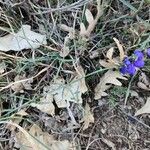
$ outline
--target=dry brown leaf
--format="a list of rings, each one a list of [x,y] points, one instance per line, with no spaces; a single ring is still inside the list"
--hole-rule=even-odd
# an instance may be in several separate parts
[[[146,74],[142,72],[140,76],[139,77],[139,81],[143,82],[146,86],[149,86],[150,84],[150,80]]]
[[[78,75],[77,76],[78,81],[79,79],[80,85],[80,89],[82,93],[84,93],[88,91],[88,89],[85,82],[85,74],[83,69],[81,65],[79,65],[75,68]]]
[[[120,58],[121,63],[122,62],[125,56],[125,54],[123,48],[118,39],[114,38],[113,39],[117,45],[117,46],[119,50]]]
[[[48,114],[53,116],[55,113],[55,108],[52,102],[53,102],[53,96],[49,94],[46,93],[46,89],[47,90],[45,86],[43,94],[44,93],[45,93],[42,98],[41,98],[39,103],[33,103],[29,104],[33,107],[36,107],[37,108],[43,112],[47,113]]]
[[[15,115],[24,116],[28,116],[29,114],[24,110],[22,109],[15,114]]]
[[[12,90],[16,93],[20,93],[19,92],[21,93],[24,92],[24,89],[29,90],[31,90],[32,89],[31,84],[33,81],[33,79],[29,79],[31,80],[16,83],[11,86]],[[17,81],[19,81],[25,79],[26,79],[25,75],[22,76],[18,75],[14,78],[15,83]]]
[[[83,90],[86,91],[82,88],[86,85],[82,85],[81,82],[81,80],[77,75],[71,82],[67,84],[61,83],[61,84],[56,81],[55,80],[55,84],[53,84],[50,86],[50,90],[49,93],[52,93],[54,95],[54,99],[59,108],[63,107],[67,107],[67,105],[66,101],[77,103],[82,103],[82,93],[84,93]]]
[[[6,66],[4,62],[0,63],[0,74],[4,73],[4,72],[6,68]]]
[[[114,48],[112,47],[107,51],[106,56],[110,61],[113,61],[113,58],[112,57],[114,52]]]
[[[103,96],[107,96],[107,93],[105,91],[111,87],[111,85],[106,85],[109,84],[113,84],[119,86],[123,85],[122,84],[118,79],[128,80],[126,78],[122,76],[119,72],[110,70],[106,72],[100,80],[99,84],[96,86],[95,91],[95,99],[99,99]]]
[[[108,68],[118,68],[118,67],[125,57],[124,51],[122,46],[116,38],[113,38],[116,43],[119,50],[119,58],[118,56],[114,58],[113,59],[114,48],[113,47],[108,50],[106,54],[106,57],[109,59],[107,61],[103,60],[100,60],[99,62],[103,67]]]
[[[52,150],[69,150],[70,145],[69,141],[65,140],[64,141],[60,141],[54,140],[53,136],[48,134],[47,132],[42,132],[42,131],[37,125],[33,125],[29,131],[28,135],[26,136],[27,135],[23,132],[20,132],[20,131],[16,134],[16,138],[15,142],[16,140],[15,146],[21,150],[46,150],[50,148]],[[31,142],[32,140],[32,144]]]
[[[62,24],[61,23],[60,28],[63,30],[69,32],[67,36],[65,38],[62,50],[60,52],[60,56],[62,57],[66,57],[69,53],[70,52],[69,47],[70,40],[71,40],[75,38],[75,30],[71,27],[66,26],[68,25]]]
[[[135,113],[135,117],[136,116],[147,113],[150,114],[150,97],[148,97],[146,102],[144,106]]]
[[[101,66],[106,67],[104,68],[114,69],[112,68],[117,68],[116,64],[115,66],[114,63],[107,62],[104,60],[100,60],[99,62]]]
[[[145,73],[141,73],[140,77],[139,75],[139,80],[137,84],[138,87],[145,90],[150,91],[150,80],[146,74]]]
[[[143,82],[138,82],[137,85],[139,88],[145,90],[150,91],[150,87],[149,89]]]
[[[89,9],[86,9],[85,12],[85,16],[88,23],[91,24],[94,20],[93,16]]]
[[[84,115],[80,122],[84,122],[83,130],[87,129],[89,127],[90,123],[94,123],[94,119],[93,115],[90,110],[90,108],[88,104],[86,104],[84,112]]]
[[[21,110],[14,114],[10,117],[11,121],[10,122],[17,124],[19,124],[22,120],[24,116],[28,116],[29,114],[24,111],[26,110],[21,109]],[[12,126],[8,124],[7,127],[9,130],[14,131],[16,128],[16,126]]]
[[[86,29],[84,24],[82,22],[80,25],[80,36],[83,37],[89,37],[91,33],[94,29],[97,23],[97,22],[102,15],[103,13],[103,6],[104,8],[103,3],[101,6],[100,2],[101,4],[100,0],[98,0],[97,3],[97,13],[94,19],[93,16],[91,12],[90,12],[87,8],[85,12],[86,20],[87,20],[89,24],[87,28],[88,29]]]
[[[80,25],[80,35],[82,36],[86,35],[86,28],[84,24],[82,22]]]
[[[62,78],[57,78],[48,86],[44,87],[43,94],[43,96],[39,103],[31,103],[31,106],[36,107],[42,111],[43,112],[47,113],[51,115],[54,115],[54,108],[55,108],[52,102],[54,100],[59,108],[64,108],[68,107],[68,103],[71,102],[82,104],[82,94],[86,92],[88,90],[85,81],[85,74],[83,69],[81,66],[77,66],[76,69],[76,74],[77,74],[71,82],[67,84],[65,84],[65,80]]]
[[[6,51],[4,52],[12,50],[16,51],[20,51],[24,49],[34,49],[40,47],[40,45],[47,44],[46,39],[46,35],[42,35],[38,33],[36,33],[32,31],[31,30],[31,26],[27,25],[22,25],[22,26],[18,32],[16,33],[12,33],[8,35],[1,37],[0,38],[0,50],[2,51]]]

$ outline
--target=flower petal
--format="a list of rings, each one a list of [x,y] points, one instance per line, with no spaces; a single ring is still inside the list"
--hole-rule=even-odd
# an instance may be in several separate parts
[[[144,67],[144,63],[145,65],[144,60],[140,59],[142,60],[138,60],[134,61],[134,66],[140,68]]]
[[[143,59],[144,57],[144,53],[143,55],[142,51],[138,50],[136,50],[135,49],[134,54],[137,58],[138,59]]]
[[[122,66],[120,69],[120,71],[122,74],[126,74],[127,73],[127,69],[126,66]]]
[[[150,48],[147,49],[147,54],[150,59]]]
[[[127,66],[127,72],[128,74],[133,75],[136,73],[136,69],[134,65],[132,64],[131,64]]]

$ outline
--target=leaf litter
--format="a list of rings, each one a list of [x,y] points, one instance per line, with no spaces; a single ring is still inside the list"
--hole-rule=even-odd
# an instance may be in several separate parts
[[[148,97],[146,102],[144,106],[138,110],[136,111],[135,116],[137,116],[143,114],[149,114],[150,112],[150,97]]]
[[[99,99],[104,96],[107,96],[108,95],[105,91],[109,89],[113,83],[113,85],[121,86],[123,84],[117,79],[127,80],[127,78],[126,78],[119,73],[120,72],[110,70],[108,71],[104,74],[100,80],[100,82],[99,82],[94,90],[95,92],[95,99]]]
[[[82,99],[82,94],[86,92],[88,90],[85,81],[85,75],[83,70],[81,66],[77,66],[79,67],[76,67],[76,74],[77,74],[72,81],[67,84],[66,84],[64,79],[60,77],[55,78],[54,76],[54,80],[51,84],[50,82],[50,86],[48,86],[44,87],[43,93],[43,97],[41,99],[39,104],[37,103],[31,103],[31,106],[36,107],[42,111],[52,115],[54,115],[54,112],[55,108],[53,104],[53,101],[55,101],[55,102],[59,108],[67,108],[70,101],[71,102],[79,104],[82,104],[83,100]]]
[[[2,51],[6,52],[11,50],[16,51],[20,51],[24,49],[35,49],[41,46],[42,45],[47,44],[46,37],[46,35],[42,35],[38,33],[31,31],[31,26],[29,25],[22,25],[18,32],[16,33],[11,33],[5,36],[1,37],[0,38],[0,51]]]
[[[66,140],[62,141],[58,141],[54,139],[54,137],[46,132],[42,132],[42,131],[38,126],[34,124],[30,129],[29,132],[30,133],[26,132],[18,131],[20,132],[16,133],[15,138],[15,146],[13,147],[20,148],[20,150],[30,150],[34,149],[39,150],[45,150],[49,149],[56,150],[69,150],[70,145],[72,144],[68,143],[70,142]],[[25,136],[25,133],[27,133],[28,135],[29,136]],[[26,138],[27,137],[29,138]]]
[[[117,71],[118,67],[126,56],[124,51],[124,47],[117,38],[113,38],[119,51],[119,56],[113,47],[109,46],[109,49],[106,53],[105,59],[101,59],[99,56],[99,52],[94,55],[99,59],[99,65],[110,70],[105,72],[100,79],[100,81],[92,91],[94,96],[89,103],[88,99],[90,98],[89,92],[91,92],[89,88],[92,85],[88,85],[85,79],[87,72],[87,65],[83,64],[85,68],[84,69],[79,65],[75,66],[73,61],[73,68],[75,71],[70,70],[66,73],[64,69],[64,74],[58,72],[57,76],[52,74],[53,79],[41,86],[39,91],[36,91],[38,87],[34,89],[35,84],[33,80],[37,78],[37,80],[41,77],[43,72],[51,70],[51,67],[46,68],[33,78],[28,78],[25,74],[16,75],[14,79],[15,82],[10,82],[9,86],[2,88],[1,92],[9,88],[13,95],[14,100],[11,104],[15,112],[13,114],[10,118],[9,126],[6,127],[11,131],[11,138],[14,138],[14,147],[21,150],[40,149],[65,150],[81,150],[80,142],[84,145],[82,140],[77,143],[74,140],[79,138],[87,139],[90,146],[85,148],[94,149],[91,144],[100,145],[95,148],[99,148],[103,149],[102,145],[104,144],[106,150],[106,146],[114,150],[119,148],[117,147],[124,141],[120,138],[125,136],[121,135],[122,129],[119,134],[115,135],[113,134],[117,132],[117,128],[121,129],[120,124],[114,127],[112,126],[108,127],[110,118],[116,116],[119,118],[118,114],[113,114],[115,112],[110,112],[115,116],[109,116],[106,120],[102,117],[103,115],[106,103],[106,98],[104,105],[99,107],[94,105],[94,99],[101,99],[105,96],[109,95],[109,90],[112,90],[113,85],[122,86],[122,81],[128,79]],[[93,41],[93,37],[98,36],[93,32],[95,28],[99,30],[96,26],[100,17],[105,13],[103,8],[108,6],[108,3],[100,0],[97,0],[97,4],[91,5],[90,7],[86,6],[84,13],[85,20],[79,21],[80,28],[78,31],[76,26],[70,28],[70,22],[67,22],[69,26],[62,24],[59,26],[61,30],[67,32],[67,36],[57,38],[61,41],[57,42],[50,37],[50,40],[56,48],[52,48],[51,46],[47,46],[46,33],[45,31],[43,35],[32,31],[30,25],[22,25],[20,29],[15,33],[13,31],[9,34],[0,38],[0,50],[9,53],[9,50],[16,51],[16,56],[12,57],[12,60],[21,56],[27,59],[26,54],[29,55],[28,50],[25,53],[20,51],[25,49],[31,49],[32,57],[33,59],[39,53],[47,57],[46,51],[47,49],[59,53],[58,59],[62,60],[66,63],[62,68],[66,65],[67,67],[71,65],[66,60],[70,57],[74,62],[74,57],[77,64],[84,55],[84,51],[88,52],[90,45]],[[38,125],[34,124],[35,122],[26,123],[32,118],[27,112],[24,105],[20,106],[22,101],[18,104],[18,100],[23,96],[28,97],[33,96],[32,94],[37,92],[41,93],[36,102],[30,102],[29,106],[29,110],[40,112],[37,116],[41,119],[37,120],[35,118],[32,120],[36,120]],[[43,117],[49,118],[49,116],[57,121],[61,124],[65,124],[69,127],[58,132],[57,134],[52,128],[49,133],[45,127],[41,128],[41,120],[44,125]],[[137,83],[138,88],[149,91],[149,79],[141,68],[141,74]],[[149,96],[144,106],[140,109],[135,111],[135,116],[137,116],[150,113]],[[107,122],[104,126],[106,127],[105,132],[99,136],[96,132],[95,136],[92,132],[95,131],[102,132],[98,129],[101,124],[95,124],[97,120],[100,120],[103,125],[103,119]],[[85,44],[78,47],[78,43],[74,43],[75,49],[84,50],[83,53],[77,52],[75,57],[71,54],[75,51],[69,52],[72,50],[71,43],[77,41]],[[2,62],[0,65],[0,74],[7,73],[7,63]],[[69,141],[69,140],[58,140],[61,134],[66,138],[66,133],[74,138]],[[74,106],[82,107],[80,117],[77,115],[74,116],[75,111]],[[63,110],[67,110],[68,115],[67,119],[61,119],[60,115]],[[132,93],[132,98],[139,98],[140,94]],[[126,142],[126,148],[120,148],[123,149],[132,149]],[[51,12],[51,14],[53,23],[55,24],[55,18]],[[57,30],[57,24],[55,29],[53,30],[51,35],[55,34],[55,30]],[[97,119],[96,114],[97,109],[100,112]],[[43,66],[50,64],[44,64],[40,62],[38,65]],[[114,128],[115,128],[115,132],[111,133],[108,132]],[[3,107],[2,105],[0,112],[3,116]],[[77,23],[79,10],[76,17],[73,13],[73,18],[77,17]],[[39,50],[40,46],[44,46],[44,49]],[[80,130],[80,123],[84,124]],[[100,19],[100,24],[103,24],[103,17],[102,19],[102,23]],[[131,145],[133,141],[129,137]],[[37,50],[32,53],[32,49]],[[9,81],[9,76],[7,76],[7,81]],[[2,96],[2,101],[6,98]],[[83,96],[88,94],[88,98]],[[17,105],[13,102],[17,100]],[[103,142],[99,143],[99,138]],[[92,9],[93,5],[96,11]],[[56,31],[56,37],[59,32]],[[88,129],[93,126],[92,130]],[[95,68],[98,66],[95,63]],[[37,111],[34,107],[35,107],[39,110]],[[2,60],[5,57],[1,57]],[[115,140],[117,136],[118,140]],[[65,18],[66,23],[67,18]],[[92,109],[90,104],[92,104]],[[101,43],[102,47],[103,43]]]

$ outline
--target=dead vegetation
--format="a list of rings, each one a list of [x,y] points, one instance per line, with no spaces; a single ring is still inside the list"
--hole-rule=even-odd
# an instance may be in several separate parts
[[[146,50],[150,45],[150,17],[149,13],[150,2],[147,0],[128,0],[61,0],[57,1],[53,0],[27,0],[20,1],[18,0],[0,1],[0,149],[5,150],[88,150],[110,150],[146,150],[150,149],[150,88],[149,84],[150,66],[150,60],[146,55],[145,59],[145,66],[137,71],[134,76],[124,75],[120,73],[119,68],[127,56],[131,56],[135,49],[140,49],[146,54]]]

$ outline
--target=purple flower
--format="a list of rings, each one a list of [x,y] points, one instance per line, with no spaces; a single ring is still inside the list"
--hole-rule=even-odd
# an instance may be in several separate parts
[[[127,57],[126,57],[123,62],[125,65],[130,65],[131,64],[131,60]]]
[[[150,48],[147,49],[147,54],[150,59]]]
[[[122,74],[126,74],[133,75],[136,73],[137,68],[141,68],[144,67],[144,53],[143,55],[142,51],[138,50],[135,50],[134,53],[135,54],[130,57],[126,57],[123,61],[123,63],[120,69],[120,71]],[[150,49],[149,47],[148,54],[149,52],[148,56],[150,57]]]
[[[125,66],[125,65],[120,68],[120,72],[123,74],[127,74],[128,73],[130,75],[134,75],[136,73],[136,69],[134,65],[133,64],[129,64],[131,65]]]
[[[120,72],[123,74],[127,74],[128,73],[130,75],[134,75],[136,73],[136,69],[134,65],[129,58],[126,57],[123,62],[123,66],[120,68]]]
[[[129,75],[134,75],[136,73],[136,69],[134,65],[135,64],[131,64],[127,66],[127,71]]]
[[[136,50],[135,49],[134,54],[136,57],[134,61],[135,62],[133,62],[135,67],[140,68],[144,67],[144,63],[145,65],[144,60],[144,55],[140,50]]]
[[[134,62],[134,66],[140,68],[144,67],[144,63],[145,64],[143,59],[139,60],[135,60]]]
[[[144,58],[144,57],[143,53],[139,50],[135,50],[134,53],[134,55],[137,57],[135,58],[140,60]]]
[[[120,70],[120,71],[123,75],[127,73],[127,69],[125,65],[121,67]]]

